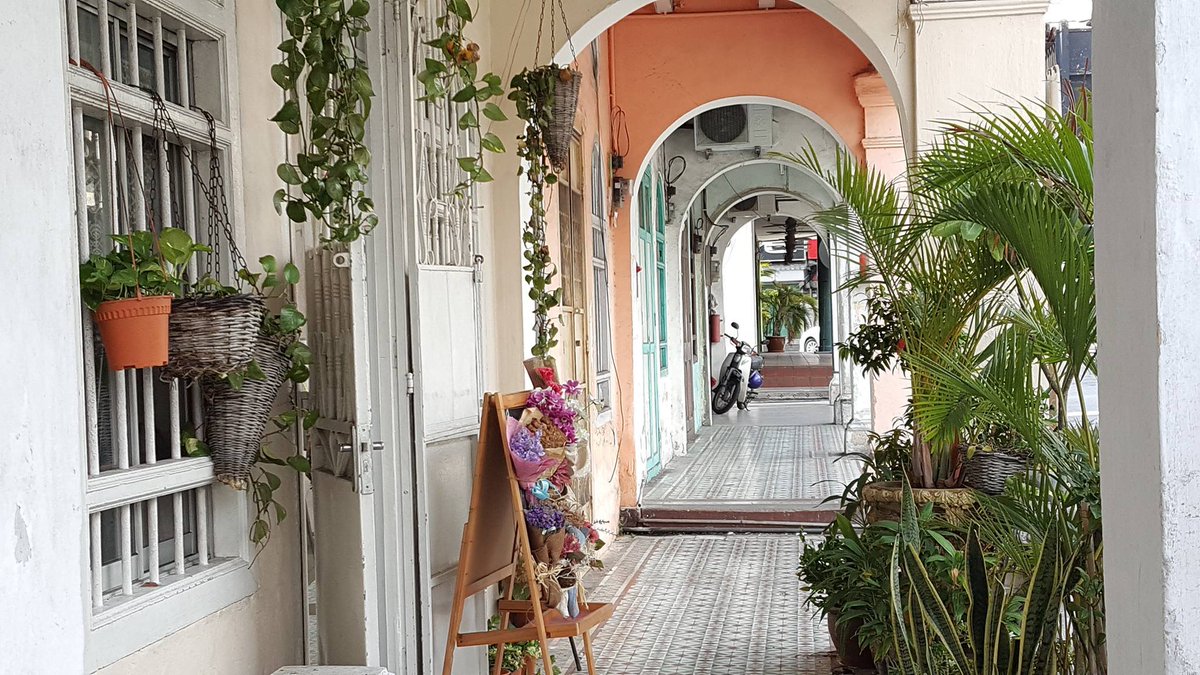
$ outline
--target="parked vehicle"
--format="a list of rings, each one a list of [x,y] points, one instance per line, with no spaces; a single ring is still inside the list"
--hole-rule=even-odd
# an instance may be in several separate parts
[[[714,413],[723,414],[729,411],[736,402],[739,409],[746,409],[763,384],[762,370],[763,366],[763,359],[752,347],[749,343],[741,340],[735,335],[724,334],[734,346],[734,350],[726,356],[712,392],[712,408]],[[734,322],[730,324],[736,332],[740,326]]]

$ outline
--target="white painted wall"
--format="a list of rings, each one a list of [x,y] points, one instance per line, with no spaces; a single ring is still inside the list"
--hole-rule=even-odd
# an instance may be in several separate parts
[[[721,250],[721,269],[720,280],[713,284],[711,291],[718,300],[718,311],[722,317],[722,328],[725,333],[734,334],[753,344],[758,333],[758,312],[756,298],[756,261],[753,228],[749,221],[741,219],[738,224],[731,226],[731,234],[727,235],[718,246]],[[726,355],[733,349],[727,339],[711,346],[710,375],[716,377]],[[735,331],[732,327],[733,322],[739,323],[739,330]]]
[[[932,2],[910,5],[909,15],[915,31],[914,48],[915,96],[913,100],[918,143],[922,145],[935,138],[934,125],[939,120],[960,119],[967,110],[983,105],[1044,98],[1045,63],[1044,54],[1044,17],[1050,0],[969,0],[952,2]]]
[[[64,79],[64,30],[61,2],[34,3],[0,19],[0,44],[7,46],[0,82],[10,94],[0,99],[0,184],[4,185],[4,208],[0,220],[0,314],[5,320],[0,335],[0,374],[6,384],[0,390],[0,505],[0,594],[5,605],[0,644],[4,671],[16,673],[83,672],[89,596],[86,590],[87,557],[82,469],[84,456],[82,350],[77,327],[81,310],[77,278],[78,261],[71,177],[70,117]]]
[[[1109,672],[1178,675],[1200,672],[1200,515],[1196,506],[1200,459],[1195,445],[1200,434],[1200,382],[1196,377],[1196,345],[1200,343],[1200,316],[1196,312],[1196,263],[1200,256],[1200,119],[1195,112],[1195,81],[1200,72],[1200,6],[1192,0],[1106,1],[1097,3],[1095,20],[1096,154],[1096,219],[1102,461],[1106,548],[1105,573]]]

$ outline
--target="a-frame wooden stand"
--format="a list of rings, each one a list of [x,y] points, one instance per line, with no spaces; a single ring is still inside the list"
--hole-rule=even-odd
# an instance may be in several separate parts
[[[553,674],[548,639],[583,637],[589,675],[596,675],[589,632],[613,615],[612,604],[585,602],[581,583],[579,593],[580,616],[570,618],[553,609],[543,611],[539,588],[534,575],[535,565],[526,528],[521,492],[508,450],[507,419],[510,410],[522,410],[527,404],[528,392],[508,395],[487,394],[484,399],[469,517],[464,529],[442,674],[451,675],[454,653],[457,647],[497,645],[497,659],[491,673],[499,675],[505,644],[537,640],[541,645],[544,673]],[[505,580],[505,596],[499,603],[500,624],[497,630],[460,633],[464,606],[467,599]],[[529,601],[512,600],[513,585],[518,570],[522,571],[531,596]],[[509,628],[510,613],[532,614],[534,620],[519,628]]]

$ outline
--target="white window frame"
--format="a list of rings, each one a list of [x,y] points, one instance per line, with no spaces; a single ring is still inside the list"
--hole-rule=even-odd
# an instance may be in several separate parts
[[[170,416],[171,459],[158,459],[147,436],[144,457],[138,458],[136,437],[113,443],[115,454],[122,445],[132,448],[116,469],[100,471],[96,374],[91,354],[91,318],[86,313],[80,317],[89,391],[85,393],[87,442],[81,452],[91,543],[99,544],[101,513],[115,509],[119,517],[121,561],[100,565],[100,550],[93,550],[87,563],[92,609],[86,656],[89,671],[107,666],[255,593],[258,584],[249,566],[253,551],[247,536],[249,502],[246,494],[216,484],[211,459],[186,457],[179,448],[177,404],[156,412],[148,397],[130,398],[116,417],[141,414],[147,430],[154,429],[147,415]],[[200,113],[190,109],[189,72],[194,57],[208,66],[203,77],[194,79],[195,99],[220,102],[211,112],[217,120],[217,148],[222,157],[235,237],[244,241],[238,139],[234,3],[209,0],[58,0],[66,7],[66,65],[75,153],[73,168],[81,260],[90,255],[83,161],[84,115],[107,120],[104,88],[96,76],[80,65],[79,6],[94,8],[103,27],[111,15],[152,33],[155,44],[155,83],[145,83],[166,100],[162,44],[176,44],[180,102],[166,104],[184,140],[198,152],[209,144],[208,123]],[[173,536],[155,548],[160,559],[155,583],[128,584],[130,574],[124,565],[147,571],[151,551],[129,542],[129,532],[140,532],[152,509],[141,508],[148,500],[170,498],[182,524],[183,499],[193,499],[193,533],[180,539]],[[91,64],[108,75],[126,125],[134,129],[135,149],[144,143],[137,131],[152,135],[154,111],[151,97],[133,85],[110,77],[121,64],[113,64],[110,30],[101,39],[102,63]],[[109,381],[146,389],[159,374],[148,371],[127,371]],[[180,200],[185,222],[174,225],[191,229],[195,237],[201,224],[190,217],[188,205],[202,197],[186,187]],[[157,176],[164,201],[170,198],[165,160],[160,160]],[[172,384],[168,400],[181,401],[178,383]],[[181,548],[183,564],[162,565],[162,561],[176,557]],[[171,225],[170,208],[164,208],[161,226]],[[128,35],[132,54],[137,55],[137,35]],[[103,591],[115,583],[126,586],[114,594]],[[168,556],[161,553],[164,547],[174,549]],[[195,54],[186,49],[190,38]],[[160,532],[174,527],[166,522]],[[198,550],[198,541],[210,544]]]
[[[612,388],[615,383],[615,362],[613,350],[611,298],[611,267],[609,262],[610,250],[606,225],[607,205],[606,193],[607,185],[604,156],[598,138],[594,144],[590,165],[591,183],[590,200],[592,252],[590,269],[592,273],[592,308],[595,313],[589,322],[589,332],[594,333],[592,343],[599,356],[599,350],[606,350],[608,371],[599,371],[600,358],[593,358],[593,395],[599,395],[601,385],[607,385],[609,396],[603,400],[604,406],[597,414],[596,425],[608,424],[614,418]],[[606,286],[602,294],[595,282],[597,272],[603,270]],[[598,328],[601,324],[607,328],[608,335],[598,335]],[[597,245],[603,253],[602,257],[596,257]],[[604,299],[604,303],[599,302],[600,297]]]

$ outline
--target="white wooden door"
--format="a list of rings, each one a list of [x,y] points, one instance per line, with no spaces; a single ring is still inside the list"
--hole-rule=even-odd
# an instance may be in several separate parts
[[[371,392],[368,325],[367,268],[362,242],[347,250],[337,251],[322,247],[311,249],[306,258],[307,306],[310,345],[314,355],[309,405],[320,417],[308,436],[313,468],[312,477],[315,566],[315,589],[321,663],[331,665],[377,665],[382,661],[378,603],[381,596],[378,590],[376,500],[376,467],[386,446],[372,434]]]
[[[410,326],[412,237],[410,182],[411,138],[403,122],[411,99],[401,58],[407,38],[395,3],[376,3],[372,5],[371,31],[360,48],[370,67],[376,95],[366,137],[373,156],[369,188],[381,224],[367,237],[342,250],[330,250],[311,239],[305,265],[310,340],[315,359],[311,381],[311,407],[319,412],[319,422],[308,438],[313,463],[312,502],[314,528],[316,607],[321,664],[382,666],[397,674],[422,672],[422,641],[428,645],[427,598],[421,587],[421,536],[425,515],[418,488],[423,478],[413,460],[412,381]]]
[[[476,135],[458,130],[457,121],[466,108],[450,103],[417,101],[424,89],[415,79],[428,57],[436,56],[426,42],[440,33],[435,20],[445,12],[445,0],[410,0],[401,16],[408,94],[405,100],[405,119],[398,127],[411,134],[408,140],[407,197],[411,256],[407,258],[413,362],[413,464],[419,477],[414,498],[424,518],[418,536],[422,622],[423,651],[420,672],[434,672],[434,664],[441,664],[463,525],[467,518],[482,394],[484,342],[481,312],[483,258],[478,255],[478,203],[474,194],[456,198],[452,193],[462,177],[457,158],[475,155],[477,147]],[[455,674],[467,675],[486,672],[486,652],[481,648],[460,651],[455,660]],[[489,613],[485,603],[476,598],[466,609],[462,630],[484,629]]]

